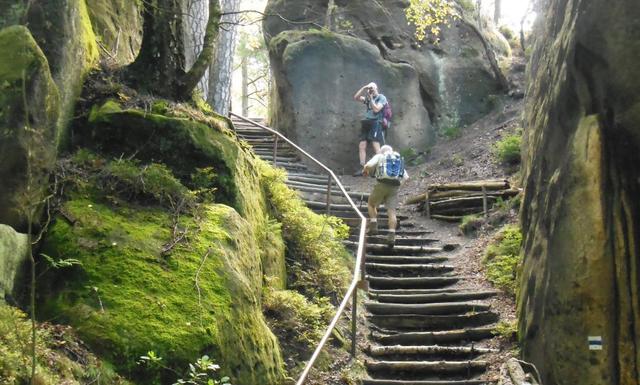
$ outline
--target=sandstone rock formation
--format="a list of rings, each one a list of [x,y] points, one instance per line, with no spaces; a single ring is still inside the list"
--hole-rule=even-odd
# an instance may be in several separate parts
[[[634,0],[625,0],[614,3],[602,0],[551,0],[544,2],[538,28],[536,45],[530,64],[528,99],[526,114],[525,197],[522,205],[525,261],[519,298],[520,330],[524,358],[534,363],[543,374],[545,384],[567,385],[636,384],[640,383],[640,308],[638,264],[640,260],[640,98],[640,71],[635,63],[640,62],[640,30],[637,17],[640,13],[640,3]],[[589,337],[601,338],[603,350],[590,350]]]
[[[280,0],[269,2],[265,12],[269,15],[264,22],[265,37],[269,45],[271,63],[276,85],[271,116],[274,126],[293,137],[331,167],[348,171],[357,168],[357,146],[360,120],[365,108],[351,99],[359,87],[371,81],[378,83],[381,91],[391,101],[395,115],[393,127],[387,134],[388,142],[398,149],[410,147],[421,152],[433,142],[435,128],[466,125],[487,112],[492,106],[491,94],[499,93],[500,89],[487,58],[487,53],[493,55],[493,41],[502,42],[502,52],[508,55],[508,45],[494,35],[490,40],[463,16],[444,29],[441,43],[437,46],[417,43],[404,15],[408,2],[375,3],[360,1],[336,1],[332,12],[328,13],[328,2],[321,0]]]
[[[0,52],[11,52],[11,55],[3,55],[0,62],[0,221],[22,231],[26,228],[25,209],[30,209],[26,200],[36,202],[44,195],[43,186],[48,182],[48,174],[55,160],[55,149],[56,123],[59,113],[59,96],[58,89],[51,76],[47,60],[27,28],[20,26],[13,26],[0,30]]]
[[[28,259],[28,239],[27,235],[15,232],[10,226],[0,224],[0,302],[3,302],[6,298],[10,298],[15,294],[17,278],[22,270],[23,264]]]

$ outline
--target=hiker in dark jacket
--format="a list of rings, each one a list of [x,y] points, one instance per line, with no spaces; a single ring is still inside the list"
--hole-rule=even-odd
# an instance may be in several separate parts
[[[359,147],[359,159],[361,168],[366,162],[366,154],[367,144],[371,143],[376,154],[380,152],[380,146],[385,144],[384,135],[382,128],[382,112],[387,100],[385,96],[378,92],[378,88],[376,84],[371,82],[359,89],[353,96],[354,100],[364,103],[366,107],[364,119],[361,122],[361,127]],[[353,176],[362,176],[362,171],[358,170]]]

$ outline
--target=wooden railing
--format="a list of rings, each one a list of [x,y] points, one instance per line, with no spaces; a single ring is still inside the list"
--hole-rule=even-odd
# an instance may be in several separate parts
[[[360,226],[355,266],[351,282],[344,297],[339,306],[335,315],[331,321],[319,343],[296,383],[296,385],[303,385],[310,371],[322,350],[326,344],[332,332],[348,304],[350,299],[352,299],[352,305],[351,330],[352,334],[351,343],[351,355],[355,357],[356,352],[357,310],[357,290],[364,281],[364,261],[366,242],[365,232],[366,230],[366,218],[359,210],[334,172],[283,135],[277,131],[230,111],[230,115],[264,130],[274,135],[273,161],[274,167],[276,164],[277,150],[279,140],[285,141],[300,153],[323,169],[328,174],[327,189],[327,214],[329,214],[331,209],[331,191],[332,183],[335,183],[347,200],[349,204],[360,219]]]

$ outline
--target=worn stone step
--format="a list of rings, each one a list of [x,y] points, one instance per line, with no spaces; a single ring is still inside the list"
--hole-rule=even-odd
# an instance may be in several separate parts
[[[383,255],[371,255],[366,257],[366,262],[375,263],[381,263],[401,265],[404,264],[439,263],[444,262],[449,260],[449,258],[445,256],[405,256]],[[396,243],[398,243],[398,240],[403,238],[396,238]]]
[[[459,281],[459,277],[415,277],[399,278],[376,276],[367,275],[367,279],[371,288],[376,289],[387,289],[391,288],[398,289],[402,288],[409,289],[424,289],[441,288],[455,284]]]
[[[372,333],[371,338],[382,345],[404,345],[427,344],[445,344],[460,343],[464,341],[477,341],[493,337],[493,327],[480,327],[476,328],[469,328],[456,330],[442,331],[406,332],[387,335],[376,333]]]
[[[423,359],[431,357],[445,357],[450,360],[461,359],[470,359],[484,354],[497,352],[500,350],[474,346],[456,346],[424,345],[405,346],[401,345],[394,345],[390,346],[370,346],[366,349],[366,353],[371,357],[377,358],[386,357],[396,357],[401,356],[409,358],[412,357],[423,357]]]
[[[453,330],[468,327],[474,327],[492,324],[498,321],[499,317],[497,313],[486,311],[488,312],[482,312],[454,315],[409,315],[405,314],[399,315],[367,315],[367,321],[371,324],[379,328],[398,331],[418,330],[423,331],[432,331]]]
[[[488,311],[491,305],[486,304],[469,302],[436,303],[422,304],[388,303],[384,303],[369,301],[365,301],[365,307],[370,314],[375,315],[406,315],[410,314],[427,315],[443,315],[464,314],[470,312],[475,312]]]
[[[373,361],[365,360],[365,366],[370,374],[383,372],[386,378],[392,373],[419,374],[443,374],[476,373],[485,371],[488,364],[486,361],[466,360],[468,361]]]
[[[362,385],[491,385],[495,384],[495,381],[479,380],[432,380],[434,381],[426,380],[391,380],[369,379],[362,380]]]
[[[398,264],[375,263],[367,262],[365,264],[366,272],[372,274],[384,274],[388,276],[413,276],[417,275],[424,276],[441,276],[453,271],[454,267],[449,265],[435,264],[404,264],[396,265]]]
[[[374,299],[379,302],[394,303],[438,303],[456,301],[464,301],[484,299],[497,295],[498,292],[494,291],[459,291],[461,292],[450,293],[428,294],[383,294],[369,293],[369,298]]]
[[[299,158],[295,156],[285,156],[278,154],[277,157],[277,162],[280,163],[282,162],[293,163],[299,162]],[[273,161],[273,154],[267,155],[258,154],[258,155],[261,159],[270,163]]]

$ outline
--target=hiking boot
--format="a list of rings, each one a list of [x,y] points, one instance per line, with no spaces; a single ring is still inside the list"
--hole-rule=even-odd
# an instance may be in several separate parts
[[[355,177],[359,177],[363,176],[363,172],[361,169],[353,173],[354,178]]]
[[[387,236],[387,245],[392,248],[394,247],[396,235],[395,231],[389,231],[388,235]]]
[[[370,221],[367,230],[367,235],[376,235],[378,232],[378,225],[377,221]]]

